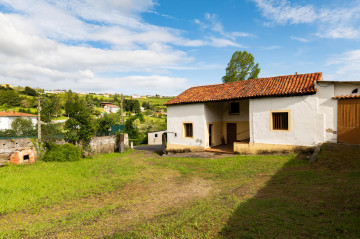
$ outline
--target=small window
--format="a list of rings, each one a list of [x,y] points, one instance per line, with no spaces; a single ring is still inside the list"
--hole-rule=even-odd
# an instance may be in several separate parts
[[[239,102],[231,102],[230,105],[230,109],[229,113],[232,114],[240,114],[240,107]]]
[[[193,137],[193,124],[191,123],[184,123],[184,136],[187,137]]]
[[[288,130],[289,128],[288,112],[273,112],[272,115],[272,129],[275,130]]]
[[[353,90],[352,93],[353,94],[357,94],[358,92],[358,88],[357,88]]]
[[[158,133],[157,135],[156,133],[154,137],[157,138],[158,137]]]

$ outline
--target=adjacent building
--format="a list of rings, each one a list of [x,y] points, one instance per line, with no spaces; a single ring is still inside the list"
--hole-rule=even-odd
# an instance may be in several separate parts
[[[11,126],[11,125],[14,120],[19,117],[23,117],[27,118],[31,120],[34,126],[37,125],[37,115],[30,114],[19,112],[15,112],[11,111],[13,112],[0,112],[0,130],[5,130],[13,128]]]

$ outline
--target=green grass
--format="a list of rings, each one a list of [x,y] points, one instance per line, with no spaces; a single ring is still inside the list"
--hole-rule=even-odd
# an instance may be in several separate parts
[[[131,160],[127,154],[121,155],[114,153],[115,154],[102,155],[92,159],[85,159],[75,162],[65,162],[61,163],[55,162],[38,162],[32,165],[10,165],[0,169],[0,190],[1,194],[0,201],[0,214],[32,208],[36,209],[44,206],[48,206],[65,201],[70,199],[84,197],[90,195],[114,190],[133,178],[136,172],[136,168],[131,164]]]
[[[124,154],[109,154],[70,163],[48,163],[38,162],[32,165],[20,166],[8,166],[0,169],[1,210],[0,221],[0,237],[36,237],[45,238],[52,237],[67,238],[82,237],[89,238],[105,236],[107,238],[305,238],[360,238],[360,210],[360,146],[332,145],[323,146],[316,163],[311,164],[303,158],[296,155],[278,156],[236,156],[220,158],[182,158],[162,157],[148,153],[129,152]]]

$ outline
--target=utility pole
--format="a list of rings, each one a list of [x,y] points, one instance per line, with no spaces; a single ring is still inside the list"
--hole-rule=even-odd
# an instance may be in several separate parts
[[[38,140],[41,140],[41,119],[40,115],[41,111],[40,94],[39,93],[38,98]]]
[[[124,126],[123,113],[123,94],[121,94],[121,122]]]

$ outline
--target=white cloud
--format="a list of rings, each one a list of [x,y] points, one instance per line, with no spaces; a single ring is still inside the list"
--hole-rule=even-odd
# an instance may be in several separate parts
[[[262,15],[271,21],[264,24],[266,25],[281,24],[281,25],[290,24],[314,24],[318,27],[318,31],[315,35],[322,38],[328,38],[335,39],[339,38],[348,39],[360,39],[360,34],[359,30],[360,24],[360,1],[349,1],[346,8],[340,8],[332,9],[327,6],[321,7],[310,4],[301,5],[287,0],[281,0],[277,1],[271,0],[253,0],[262,13]]]
[[[148,93],[156,93],[160,90],[166,89],[170,94],[177,94],[187,86],[185,78],[172,77],[171,72],[167,70],[178,67],[184,67],[195,60],[183,51],[175,50],[172,45],[177,45],[193,47],[207,45],[210,41],[187,39],[181,36],[182,32],[176,29],[155,26],[146,23],[139,17],[138,12],[151,10],[154,4],[151,0],[108,0],[104,1],[86,0],[78,0],[70,1],[60,0],[53,3],[46,1],[18,0],[0,0],[0,5],[6,5],[14,10],[9,13],[0,13],[0,63],[0,81],[16,85],[29,85],[51,89],[58,88],[93,91],[117,91],[127,93],[144,90]],[[97,48],[96,44],[105,45]],[[158,71],[166,75],[158,75]]]
[[[278,49],[281,47],[277,45],[274,45],[270,46],[260,47],[261,49],[266,50],[273,50]]]
[[[250,33],[233,31],[235,32],[229,32],[225,31],[223,26],[221,22],[216,14],[206,13],[204,17],[204,21],[197,19],[194,20],[194,23],[198,25],[202,31],[207,31],[208,37],[206,37],[212,40],[208,41],[204,41],[204,44],[219,47],[224,47],[229,46],[242,47],[242,45],[236,42],[237,38],[242,37],[254,37],[254,35]]]
[[[306,43],[310,42],[308,39],[300,37],[291,36],[289,37],[293,40],[295,40]]]
[[[254,0],[256,3],[258,8],[261,9],[264,16],[274,21],[275,23],[284,24],[290,23],[291,24],[305,23],[309,23],[313,22],[316,18],[316,13],[312,5],[308,5],[302,6],[298,5],[292,6],[291,3],[285,0],[276,1],[270,0]]]
[[[337,56],[330,58],[327,64],[328,68],[334,69],[335,67],[335,72],[330,74],[326,74],[326,79],[331,80],[345,80],[352,81],[350,80],[359,81],[360,71],[360,49],[357,50],[349,51]]]

